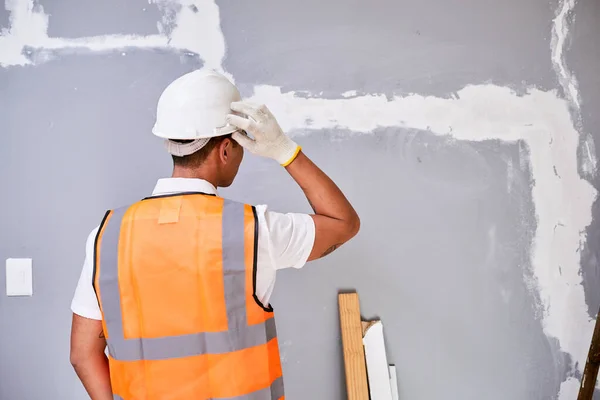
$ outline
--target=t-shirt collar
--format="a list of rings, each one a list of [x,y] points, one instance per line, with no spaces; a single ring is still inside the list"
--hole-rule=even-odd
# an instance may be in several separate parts
[[[191,178],[164,178],[158,180],[151,196],[158,196],[165,195],[188,192],[200,192],[213,195],[218,195],[217,190],[211,183],[203,179]]]

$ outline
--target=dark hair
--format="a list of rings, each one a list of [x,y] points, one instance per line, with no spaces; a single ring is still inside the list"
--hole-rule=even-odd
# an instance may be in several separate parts
[[[199,150],[192,154],[181,157],[172,155],[174,165],[187,168],[192,167],[196,167],[202,164],[206,160],[208,156],[214,148],[218,146],[226,139],[230,139],[235,147],[238,143],[231,139],[233,135],[229,134],[227,135],[219,136],[210,139],[206,145]],[[192,142],[191,140],[173,140],[174,142],[182,144],[186,144]]]

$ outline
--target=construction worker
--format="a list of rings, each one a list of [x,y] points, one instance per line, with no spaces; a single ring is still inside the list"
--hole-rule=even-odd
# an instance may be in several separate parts
[[[269,302],[278,269],[301,267],[307,262],[327,255],[357,234],[360,222],[356,212],[337,186],[301,150],[300,146],[285,135],[275,118],[267,108],[242,102],[237,88],[223,75],[198,70],[180,77],[166,88],[159,99],[154,134],[165,139],[166,147],[174,162],[172,178],[158,180],[152,195],[131,205],[107,212],[102,222],[87,238],[86,258],[72,304],[71,363],[92,400],[284,399],[284,389],[273,310]],[[245,149],[257,155],[271,158],[284,167],[305,193],[315,215],[292,213],[284,214],[271,211],[264,205],[255,207],[218,197],[217,187],[228,187],[235,179]]]

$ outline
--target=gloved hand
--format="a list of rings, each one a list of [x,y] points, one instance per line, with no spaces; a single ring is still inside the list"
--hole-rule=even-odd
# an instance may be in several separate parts
[[[246,102],[235,102],[231,104],[231,109],[248,117],[246,118],[232,114],[227,115],[227,122],[236,127],[251,134],[253,138],[249,137],[243,133],[239,132],[233,132],[232,138],[250,152],[257,155],[274,159],[283,166],[287,166],[295,159],[301,148],[283,132],[276,119],[266,106],[262,105],[256,105]]]

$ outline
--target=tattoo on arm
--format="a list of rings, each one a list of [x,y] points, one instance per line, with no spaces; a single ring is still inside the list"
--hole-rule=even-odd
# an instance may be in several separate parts
[[[106,338],[103,330],[101,330],[99,334],[99,338],[101,339],[105,339]]]
[[[334,245],[329,248],[323,253],[321,257],[324,257],[330,254],[342,245],[341,243],[339,244]]]

